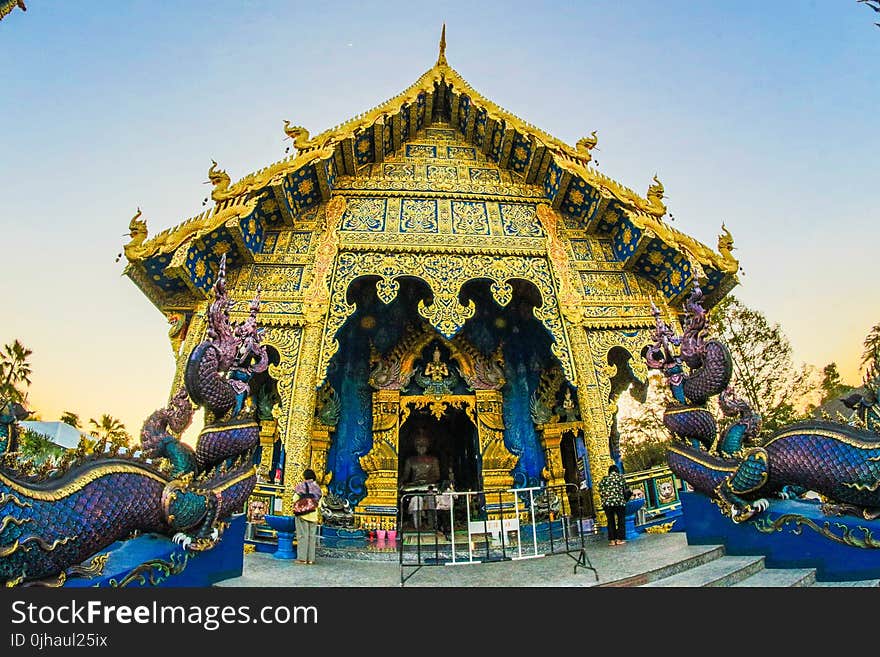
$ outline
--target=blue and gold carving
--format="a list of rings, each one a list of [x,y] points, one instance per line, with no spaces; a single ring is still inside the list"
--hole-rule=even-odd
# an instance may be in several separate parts
[[[285,195],[292,209],[297,212],[304,210],[318,203],[321,199],[317,176],[313,165],[308,165],[296,171],[285,179],[284,187]]]
[[[426,103],[426,92],[421,92],[416,99],[416,131],[420,130],[425,126]]]
[[[496,169],[480,168],[469,168],[469,177],[472,182],[483,182],[496,183],[501,182],[500,172]]]
[[[666,271],[664,276],[660,282],[660,288],[669,299],[684,291],[691,279],[691,269],[690,264],[679,256],[679,261],[676,268]]]
[[[600,199],[600,193],[578,177],[574,177],[569,185],[561,206],[563,211],[572,216],[582,218],[592,215],[598,206]]]
[[[264,237],[261,253],[266,254],[274,254],[280,232],[276,231],[267,231]]]
[[[324,162],[325,172],[326,178],[328,186],[331,190],[335,185],[337,175],[337,171],[335,162],[334,158],[329,158]]]
[[[657,280],[664,275],[667,266],[677,254],[675,250],[661,241],[654,239],[649,244],[645,252],[636,262],[635,269],[638,273]]]
[[[167,254],[161,254],[144,261],[144,267],[145,271],[151,282],[159,287],[164,291],[170,293],[177,292],[183,290],[185,286],[182,280],[176,276],[169,277],[165,271],[166,267],[170,264],[171,256]]]
[[[268,294],[277,293],[287,293],[298,292],[300,289],[304,267],[287,265],[286,266],[254,265],[250,276],[245,287],[249,290],[255,290],[258,286]]]
[[[582,261],[590,261],[594,260],[592,246],[590,240],[585,238],[574,238],[569,240],[575,260]]]
[[[627,219],[622,219],[618,224],[612,236],[612,244],[616,257],[620,260],[625,260],[635,252],[637,245],[642,233],[641,229],[634,226],[632,222]]]
[[[242,232],[242,239],[246,248],[253,253],[258,253],[262,252],[264,233],[264,222],[260,209],[258,209],[248,217],[242,218],[239,222]]]
[[[505,123],[502,121],[497,121],[494,126],[490,139],[490,146],[488,156],[493,160],[497,162],[500,160],[503,143],[503,139],[505,127]]]
[[[418,144],[407,144],[405,148],[405,154],[407,157],[420,158],[437,158],[437,146]]]
[[[487,110],[481,108],[476,110],[474,126],[474,142],[478,147],[482,147],[484,143],[488,116]]]
[[[489,235],[489,224],[486,206],[484,202],[456,201],[452,201],[451,205],[452,211],[452,230],[454,234]]]
[[[404,104],[401,109],[400,115],[401,119],[401,139],[403,143],[410,138],[410,119],[409,104]]]
[[[383,231],[385,226],[385,218],[387,207],[387,198],[355,198],[348,201],[341,225],[341,231],[356,231],[379,232]]]
[[[426,131],[426,137],[431,140],[436,141],[452,141],[456,139],[456,134],[453,129],[437,128],[428,128]]]
[[[615,296],[628,295],[632,294],[626,275],[622,272],[581,272],[580,275],[585,295],[611,295]]]
[[[476,158],[475,149],[469,147],[449,146],[446,148],[447,158],[451,159],[468,160],[475,160]]]
[[[355,141],[355,157],[358,165],[366,164],[373,161],[373,140],[374,128],[371,126],[362,131],[357,137]]]
[[[433,165],[427,165],[427,179],[432,182],[454,182],[458,179],[457,167],[453,166]]]
[[[389,122],[386,126],[383,137],[384,151],[385,157],[393,152],[393,146],[392,131],[390,127],[391,123]]]
[[[532,146],[528,136],[517,132],[514,137],[509,164],[510,168],[519,173],[523,173],[526,169],[531,155]]]
[[[399,179],[410,179],[415,177],[415,165],[408,163],[387,163],[383,165],[383,173],[386,178]]]
[[[401,202],[400,221],[400,233],[437,233],[439,229],[437,206],[437,201],[432,199],[405,199]]]
[[[549,165],[544,181],[544,191],[549,201],[553,201],[558,193],[562,175],[562,170],[554,161]]]
[[[465,131],[471,105],[470,98],[462,93],[459,99],[457,123],[459,129],[463,132]]]
[[[545,234],[536,215],[535,206],[524,204],[507,204],[499,203],[499,209],[503,234],[512,237],[540,237]]]
[[[287,253],[304,255],[308,252],[313,234],[305,231],[291,231],[286,234],[288,238],[285,244],[285,252]],[[280,250],[280,240],[279,242],[279,252]]]

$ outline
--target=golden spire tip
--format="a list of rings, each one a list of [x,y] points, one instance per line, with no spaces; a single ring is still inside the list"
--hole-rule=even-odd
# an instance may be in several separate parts
[[[442,26],[441,37],[439,47],[439,54],[437,62],[437,65],[448,65],[445,54],[446,47],[445,26],[445,21]]]

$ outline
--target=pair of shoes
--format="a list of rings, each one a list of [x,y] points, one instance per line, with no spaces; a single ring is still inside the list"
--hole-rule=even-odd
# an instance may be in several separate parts
[[[305,563],[308,565],[313,565],[316,563],[313,561],[306,561]]]
[[[304,560],[296,559],[295,563],[301,564],[305,564],[310,563]]]

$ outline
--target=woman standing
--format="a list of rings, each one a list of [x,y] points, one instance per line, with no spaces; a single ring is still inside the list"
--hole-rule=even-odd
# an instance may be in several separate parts
[[[607,517],[607,528],[609,545],[615,546],[626,543],[625,536],[625,517],[626,497],[625,493],[626,483],[617,466],[613,464],[608,467],[608,474],[599,483],[598,487],[600,499]]]
[[[317,506],[316,510],[303,515],[295,516],[295,523],[297,543],[297,563],[314,564],[317,540],[318,516]],[[293,502],[307,495],[314,497],[317,503],[323,494],[320,487],[315,481],[316,475],[312,469],[305,469],[303,474],[304,481],[294,488]]]

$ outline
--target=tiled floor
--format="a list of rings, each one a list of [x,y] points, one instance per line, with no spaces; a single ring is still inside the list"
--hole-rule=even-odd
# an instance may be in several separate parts
[[[631,585],[673,573],[716,557],[722,549],[717,546],[689,546],[683,533],[643,534],[623,545],[612,547],[602,538],[595,537],[587,541],[586,552],[588,561],[597,572],[579,566],[575,574],[575,560],[564,554],[500,562],[423,567],[419,571],[409,567],[404,569],[405,587],[587,587],[599,585]],[[276,559],[268,553],[245,554],[243,577],[220,582],[216,586],[295,587],[399,587],[401,583],[401,569],[398,561],[386,561],[319,558],[315,565],[307,565]]]

